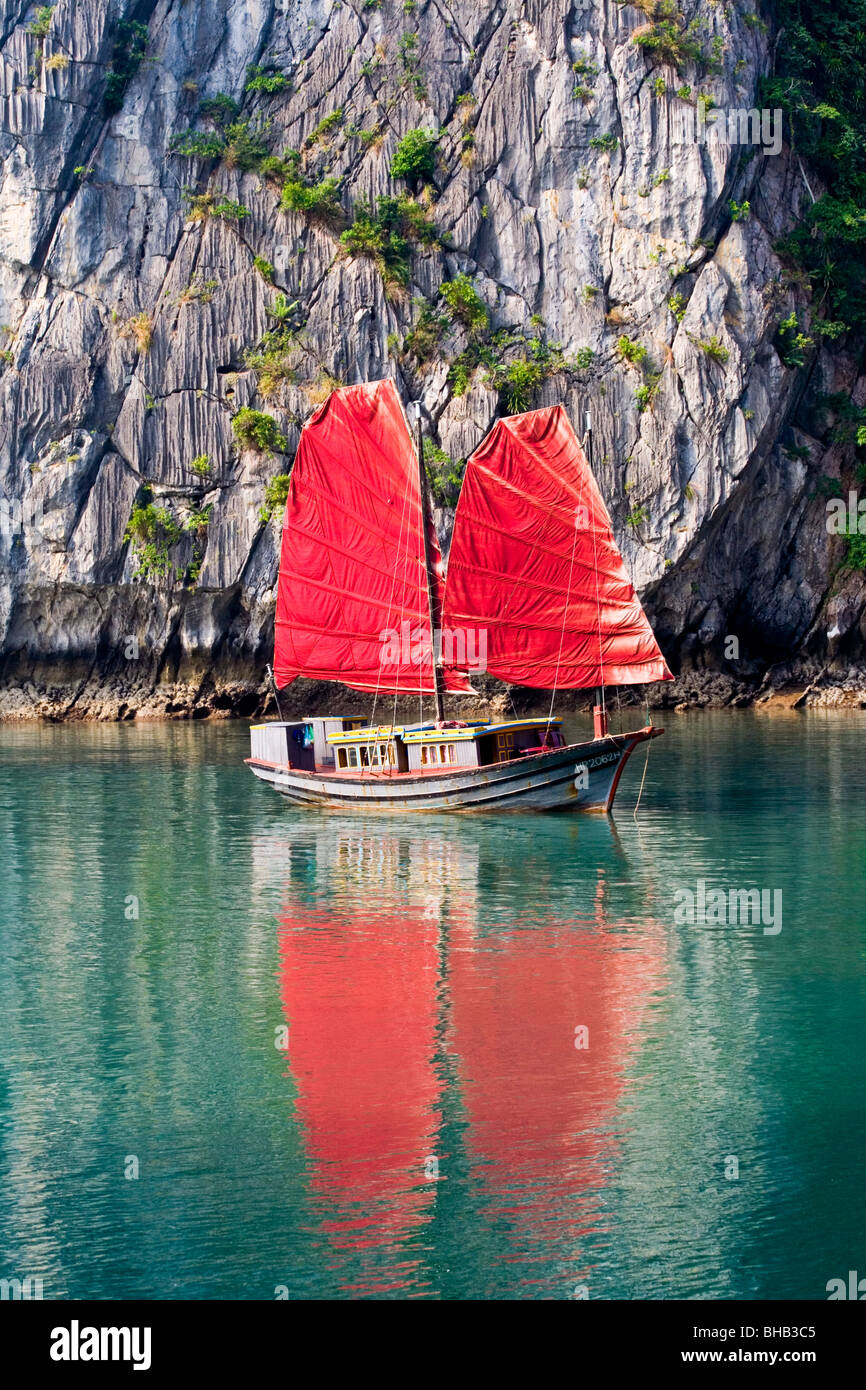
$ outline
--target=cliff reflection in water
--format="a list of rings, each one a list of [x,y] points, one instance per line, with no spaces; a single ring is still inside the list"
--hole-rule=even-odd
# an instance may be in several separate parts
[[[603,821],[573,830],[575,862],[563,861],[561,837],[548,853],[535,825],[509,833],[506,852],[494,826],[417,823],[399,827],[319,820],[296,827],[283,848],[288,867],[279,931],[281,1000],[289,1028],[288,1075],[297,1088],[297,1113],[305,1138],[310,1198],[344,1289],[371,1293],[439,1287],[449,1247],[449,1197],[461,1202],[459,1240],[462,1262],[471,1249],[483,1282],[485,1244],[504,1239],[531,1284],[533,1262],[564,1261],[563,1277],[578,1284],[592,1265],[582,1239],[605,1226],[604,1184],[616,1155],[629,1061],[639,1047],[645,1008],[664,971],[664,933],[652,923],[634,927],[635,891],[622,882],[623,856],[613,827]]]

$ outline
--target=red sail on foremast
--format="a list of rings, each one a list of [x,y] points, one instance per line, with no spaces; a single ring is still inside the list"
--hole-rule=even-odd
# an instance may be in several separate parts
[[[504,681],[533,688],[584,688],[614,684],[644,683],[672,679],[616,546],[605,504],[562,405],[500,419],[468,461],[459,502],[449,560],[442,626],[486,633],[486,670]]]
[[[277,602],[274,665],[276,683],[281,689],[299,676],[340,682],[356,689],[429,693],[435,690],[423,526],[425,517],[417,457],[393,381],[384,380],[335,390],[304,426],[291,477],[283,527]],[[431,560],[434,615],[441,613],[443,579],[441,555],[430,515],[426,519]],[[462,675],[445,670],[445,687],[459,692],[471,689]]]

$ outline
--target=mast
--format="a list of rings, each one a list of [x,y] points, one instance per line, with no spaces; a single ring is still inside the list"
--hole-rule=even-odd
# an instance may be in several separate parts
[[[431,661],[434,683],[435,719],[440,723],[444,721],[443,686],[441,660],[437,660],[436,645],[436,635],[441,615],[435,612],[434,595],[435,591],[428,524],[433,525],[424,463],[421,412],[420,402],[413,402],[411,406],[416,428],[416,450],[418,462],[422,517],[422,530],[424,546],[424,555],[431,636]]]
[[[596,702],[593,707],[594,739],[604,738],[608,732],[608,724],[605,699],[605,688],[603,683],[597,688],[596,697]],[[591,473],[593,465],[593,440],[591,410],[587,408],[585,415],[585,434],[587,462]],[[599,651],[600,673],[603,679],[602,651],[600,642]]]

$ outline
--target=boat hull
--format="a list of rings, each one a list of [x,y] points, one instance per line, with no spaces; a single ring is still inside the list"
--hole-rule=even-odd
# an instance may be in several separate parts
[[[250,758],[246,761],[255,775],[295,804],[331,809],[405,813],[417,812],[511,812],[568,810],[610,812],[624,766],[635,747],[664,731],[649,727],[638,731],[603,738],[492,765],[477,767],[457,767],[437,772],[392,774],[368,771],[363,774],[338,772],[305,771]]]

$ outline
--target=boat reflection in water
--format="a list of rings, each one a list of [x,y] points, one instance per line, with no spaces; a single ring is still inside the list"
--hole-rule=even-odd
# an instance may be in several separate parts
[[[605,1188],[616,1152],[629,1064],[638,1050],[647,1003],[664,975],[663,930],[642,919],[644,904],[609,822],[539,834],[531,828],[413,823],[402,829],[330,820],[299,825],[280,851],[291,863],[280,926],[281,997],[289,1029],[288,1070],[297,1090],[297,1115],[304,1132],[314,1217],[344,1293],[383,1296],[411,1288],[414,1296],[569,1296],[572,1287],[591,1279],[591,1242],[605,1228]],[[451,1284],[458,1263],[465,1289]]]
[[[335,1250],[396,1249],[403,1238],[427,1220],[435,1200],[434,1186],[426,1177],[438,1140],[442,1083],[436,1067],[440,924],[419,865],[435,863],[436,847],[418,836],[410,846],[398,835],[375,836],[321,827],[292,846],[293,857],[321,856],[336,899],[332,904],[290,899],[282,919],[280,936],[281,994],[289,1031],[289,1066],[298,1091],[297,1111],[306,1135],[311,1191]],[[403,1286],[398,1268],[371,1282],[377,1292]]]

